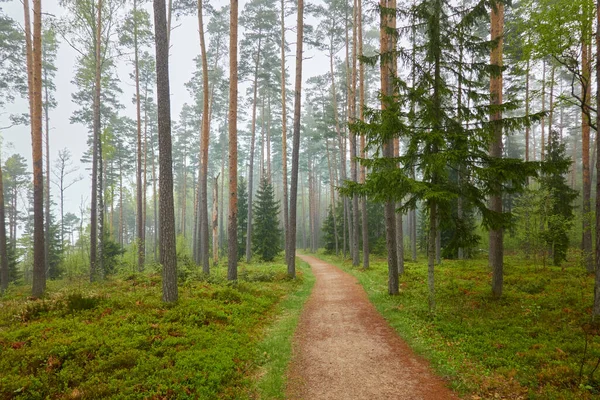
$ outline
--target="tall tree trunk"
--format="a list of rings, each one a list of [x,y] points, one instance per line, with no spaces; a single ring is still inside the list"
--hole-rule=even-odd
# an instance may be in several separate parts
[[[503,280],[503,227],[493,227],[489,232],[489,263],[492,270],[492,293],[494,297],[498,298],[502,296]],[[497,41],[496,45],[491,52],[490,63],[495,66],[502,67],[503,63],[503,45],[504,23],[504,6],[501,1],[495,4],[491,14],[491,39]],[[498,73],[492,76],[490,83],[491,100],[493,105],[502,105],[502,91],[503,87],[502,78],[502,72],[498,70]],[[502,158],[502,128],[499,123],[494,126],[494,136],[490,148],[490,157]],[[500,193],[490,196],[490,210],[496,213],[502,213],[502,197]],[[501,111],[499,111],[491,115],[491,121],[500,121],[502,117]],[[497,186],[496,190],[500,190]]]
[[[346,159],[344,142],[342,137],[338,112],[336,88],[333,61],[334,56],[332,44],[330,46],[330,66],[331,82],[332,94],[333,108],[336,132],[338,140],[340,155],[340,179],[345,182],[346,179]],[[342,196],[343,206],[343,247],[344,259],[346,256],[346,252],[347,248],[346,243],[346,228],[350,223],[348,198],[346,196]],[[349,226],[347,231],[350,231]]]
[[[158,207],[157,203],[158,199],[157,184],[156,161],[156,154],[154,146],[154,139],[152,134],[153,130],[151,130],[152,155],[152,170],[153,192],[152,196],[153,200],[154,227],[153,257],[155,262],[159,260],[158,253],[159,231]]]
[[[528,56],[526,70],[525,72],[526,74],[525,104],[525,117],[528,118],[530,111],[530,59]],[[530,129],[529,125],[526,125],[525,130],[525,161],[528,162],[529,160],[530,148],[529,150],[530,144]]]
[[[218,181],[219,175],[217,175],[214,180],[213,197],[212,220],[212,237],[213,259],[213,264],[214,266],[218,265],[219,257],[219,240],[218,229],[219,225],[218,220],[219,212],[219,208],[218,204],[219,200],[219,186]]]
[[[392,1],[388,0],[380,0],[380,16],[381,20],[380,37],[380,53],[386,57],[382,59],[380,66],[381,71],[380,76],[381,82],[382,102],[381,106],[383,111],[389,107],[390,99],[393,95],[393,86],[394,66],[390,54],[393,49],[393,42],[389,31],[393,26],[393,21],[389,14],[392,7]],[[393,295],[398,294],[399,290],[398,268],[397,263],[395,222],[395,202],[389,199],[384,205],[384,214],[386,230],[386,240],[388,268],[388,294]],[[393,139],[389,138],[383,145],[383,156],[391,159],[394,155],[394,150]]]
[[[542,112],[546,112],[546,62],[547,61],[543,60],[542,73]],[[546,117],[542,117],[541,122],[541,134],[540,149],[541,147],[540,154],[540,159],[542,162],[545,158],[545,123]]]
[[[296,274],[295,269],[296,230],[297,193],[298,189],[299,158],[300,136],[301,102],[302,74],[303,41],[304,23],[304,0],[298,0],[297,5],[297,23],[296,56],[295,92],[294,101],[294,114],[293,137],[292,162],[292,168],[290,194],[289,237],[288,247],[290,252],[287,271],[290,277],[295,278]]]
[[[281,42],[280,46],[281,56],[281,91],[282,113],[282,170],[283,210],[285,254],[286,263],[289,264],[289,258],[290,254],[288,246],[289,226],[288,195],[287,170],[287,113],[286,90],[286,74],[285,51],[285,0],[281,0]]]
[[[4,292],[7,289],[10,278],[9,273],[7,246],[6,235],[5,214],[4,193],[2,169],[1,162],[0,164],[0,294]]]
[[[45,142],[46,165],[45,196],[45,220],[44,218],[45,226],[44,259],[45,261],[45,273],[48,277],[50,270],[50,258],[49,249],[51,232],[50,231],[50,141],[49,118],[49,94],[47,83],[44,87],[44,95],[45,99],[44,104],[45,132],[46,141]],[[48,82],[47,69],[44,69],[43,73],[45,82]],[[61,235],[60,249],[63,249],[63,239]]]
[[[228,118],[229,140],[229,208],[228,231],[228,280],[237,280],[237,216],[238,212],[237,195],[237,110],[238,80],[238,64],[237,60],[238,48],[238,0],[230,0],[230,53],[229,68],[230,72],[229,89],[229,105]]]
[[[358,38],[357,25],[357,14],[358,10],[357,3],[360,0],[354,0],[352,34],[353,38],[352,51],[352,79],[350,87],[351,92],[350,101],[350,109],[349,122],[353,124],[356,120],[356,102],[357,80],[357,55],[358,47],[357,42]],[[353,236],[352,245],[352,262],[353,266],[359,266],[360,262],[359,243],[359,197],[355,194],[352,198],[352,210],[353,228],[352,232]],[[351,178],[353,182],[358,182],[358,166],[356,161],[357,153],[357,137],[355,132],[351,132],[350,137],[351,167]]]
[[[403,212],[396,212],[395,217],[395,233],[396,251],[398,274],[401,275],[404,273],[404,250],[403,223]],[[394,157],[399,157],[400,153],[400,143],[397,137],[394,141]],[[395,202],[395,208],[398,209],[402,206],[402,202]]]
[[[339,255],[339,242],[338,237],[337,218],[336,214],[335,193],[335,186],[333,174],[333,170],[330,159],[329,143],[329,139],[326,139],[326,150],[328,165],[330,179],[330,183],[331,209],[332,214],[334,231],[335,253],[337,255]]]
[[[591,216],[591,189],[590,166],[590,125],[586,115],[588,112],[582,112],[582,166],[583,188],[582,198],[583,202],[582,212],[583,214],[582,248],[585,266],[588,272],[593,272],[594,270],[592,247]],[[589,104],[591,97],[591,62],[588,50],[588,46],[585,42],[582,46],[582,71],[583,69],[582,97],[585,102],[584,107],[589,109]]]
[[[361,211],[362,233],[363,267],[365,269],[369,268],[369,240],[368,225],[367,202],[367,198],[363,197],[360,203]],[[364,122],[365,92],[365,70],[363,62],[359,62],[359,120]],[[362,15],[362,0],[357,0],[357,19],[358,41],[358,53],[359,59],[362,59],[363,53],[363,38]],[[360,158],[366,158],[366,140],[365,135],[360,135]],[[366,179],[366,166],[360,165],[360,183],[365,183]],[[336,255],[337,253],[337,232],[336,234]]]
[[[171,121],[169,75],[169,49],[167,28],[165,0],[154,0],[155,39],[156,49],[157,102],[158,106],[159,173],[160,219],[160,261],[163,267],[163,302],[174,302],[178,300],[176,247],[175,232],[175,223],[173,189],[172,162]]]
[[[136,198],[137,208],[137,229],[138,271],[143,271],[145,262],[145,222],[143,218],[143,201],[142,162],[142,136],[141,113],[140,82],[139,84],[139,58],[138,35],[138,25],[134,18],[134,58],[136,101],[137,133],[137,161],[136,180],[137,194]],[[134,13],[137,13],[137,0],[134,0],[133,5],[134,9]]]
[[[92,156],[92,180],[91,184],[92,188],[90,210],[90,281],[96,280],[98,235],[97,229],[98,215],[98,175],[100,132],[100,105],[101,83],[101,22],[102,0],[98,0],[97,13],[97,23],[95,35],[95,75],[94,88],[93,111],[93,133]]]
[[[597,179],[596,184],[596,239],[595,262],[595,275],[594,298],[592,317],[594,321],[600,314],[600,141],[596,139],[596,175]],[[596,109],[600,111],[600,83],[600,62],[596,62]],[[596,60],[600,60],[600,29],[596,29],[595,39],[596,41]],[[597,27],[600,27],[600,1],[597,1],[596,6]],[[596,115],[596,126],[600,129],[600,112],[597,112]],[[0,230],[0,241],[2,237],[2,233]],[[598,132],[595,133],[598,137]]]
[[[44,232],[44,193],[42,135],[42,48],[42,29],[41,0],[33,0],[33,34],[32,53],[33,87],[32,91],[33,97],[32,132],[33,186],[34,237],[33,249],[34,255],[33,277],[32,296],[41,297],[45,291],[46,283]]]
[[[200,182],[201,186],[200,211],[200,220],[202,221],[200,234],[201,242],[201,254],[203,271],[206,275],[210,272],[209,259],[208,199],[208,161],[209,139],[210,122],[209,109],[210,102],[209,97],[208,61],[206,51],[203,20],[202,0],[198,0],[198,18],[200,41],[201,48],[203,89],[203,107],[202,126],[201,141],[202,145]]]
[[[246,252],[246,262],[250,263],[252,251],[252,234],[253,188],[254,166],[255,141],[256,139],[256,123],[257,101],[258,79],[258,74],[261,51],[261,41],[262,37],[259,37],[258,48],[256,56],[254,72],[253,91],[252,116],[251,129],[251,138],[248,175],[248,191],[247,214]]]

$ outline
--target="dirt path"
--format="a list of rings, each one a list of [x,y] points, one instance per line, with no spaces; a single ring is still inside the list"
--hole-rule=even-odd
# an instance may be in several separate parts
[[[442,400],[459,398],[445,387],[442,379],[433,375],[425,361],[414,354],[370,303],[364,290],[354,277],[323,261],[309,256],[299,256],[310,265],[317,281],[303,311],[294,339],[294,353],[289,373],[287,398],[311,400],[328,399],[389,399],[412,399]]]

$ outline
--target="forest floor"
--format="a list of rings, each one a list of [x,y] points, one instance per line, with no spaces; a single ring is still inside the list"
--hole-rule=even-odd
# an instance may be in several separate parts
[[[83,278],[49,281],[47,294],[41,299],[28,298],[30,287],[26,285],[11,286],[0,299],[0,399],[88,399],[111,398],[144,399],[227,399],[284,398],[285,371],[291,355],[291,340],[300,312],[312,286],[313,278],[309,269],[300,263],[295,281],[288,279],[285,265],[278,261],[240,266],[239,281],[234,284],[226,281],[226,267],[213,268],[209,277],[201,274],[197,267],[180,269],[179,284],[179,302],[165,305],[161,300],[161,276],[156,272],[119,274],[92,285]]]
[[[600,399],[600,326],[591,322],[591,308],[594,290],[594,276],[586,272],[577,253],[573,251],[569,256],[569,261],[560,267],[539,265],[539,259],[527,258],[519,254],[510,254],[505,257],[503,295],[501,299],[492,299],[490,287],[491,275],[485,257],[466,260],[443,260],[435,269],[436,311],[428,310],[427,265],[423,258],[418,262],[405,261],[405,272],[400,278],[400,294],[392,297],[387,292],[388,267],[384,257],[371,256],[370,268],[352,267],[351,260],[319,252],[318,257],[352,275],[366,292],[370,301],[400,337],[418,354],[427,359],[435,373],[448,382],[451,389],[462,398],[475,400],[482,399],[528,399],[533,400]]]
[[[443,380],[432,373],[426,361],[414,353],[370,303],[366,293],[356,278],[334,266],[314,257],[300,256],[303,261],[309,263],[316,278],[316,283],[301,315],[295,338],[293,359],[289,370],[287,399],[434,399],[438,400],[459,398],[446,387]]]

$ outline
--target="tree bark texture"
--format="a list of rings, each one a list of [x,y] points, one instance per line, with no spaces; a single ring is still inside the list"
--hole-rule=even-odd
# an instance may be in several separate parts
[[[43,178],[42,123],[42,37],[42,15],[41,0],[33,0],[33,34],[32,53],[33,87],[32,140],[33,178],[33,201],[34,223],[33,248],[34,256],[33,275],[32,296],[41,297],[45,290],[46,282],[44,238],[44,210],[43,206],[44,188]]]
[[[502,297],[503,281],[503,227],[493,227],[489,232],[489,263],[492,270],[492,295],[497,298]],[[503,63],[502,57],[503,47],[504,5],[500,2],[495,4],[491,13],[491,39],[497,41],[496,45],[491,52],[491,64],[501,67]],[[502,128],[501,123],[502,113],[499,111],[491,115],[491,121],[498,121],[494,127],[494,136],[490,148],[490,157],[502,158]],[[491,77],[490,84],[491,100],[493,105],[502,105],[502,74],[500,71],[498,74]],[[490,197],[490,210],[496,213],[502,213],[502,198],[501,194],[496,194]]]
[[[200,229],[201,247],[201,258],[203,271],[206,275],[210,272],[209,259],[208,200],[208,159],[209,141],[210,119],[209,107],[210,103],[209,96],[209,89],[208,62],[206,50],[203,19],[202,0],[198,0],[198,20],[201,50],[203,90],[203,106],[202,123],[201,142],[202,146],[201,157],[201,171],[200,180],[201,188],[200,192],[201,196],[200,201],[200,218],[202,222]]]
[[[300,131],[301,107],[302,69],[303,55],[304,11],[304,0],[298,0],[297,7],[297,28],[296,51],[295,93],[294,98],[294,114],[293,137],[292,160],[292,168],[290,194],[289,237],[288,246],[290,253],[287,271],[289,276],[293,278],[296,276],[295,267],[296,233],[296,224],[299,163]]]
[[[230,49],[229,54],[230,58],[229,63],[230,74],[228,123],[229,135],[229,208],[228,231],[228,280],[237,280],[237,216],[238,212],[237,191],[237,108],[238,82],[238,64],[237,60],[238,50],[238,0],[230,0]]]
[[[171,123],[169,72],[169,49],[167,35],[166,7],[165,0],[154,0],[155,39],[156,49],[157,96],[158,110],[159,173],[159,204],[160,226],[160,261],[162,265],[162,276],[163,302],[174,302],[178,300],[175,225],[173,186]]]

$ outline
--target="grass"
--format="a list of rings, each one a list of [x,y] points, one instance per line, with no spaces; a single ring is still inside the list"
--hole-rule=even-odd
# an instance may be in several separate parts
[[[600,371],[596,369],[600,360],[600,330],[589,323],[590,319],[594,282],[593,278],[577,267],[559,268],[552,267],[540,268],[532,267],[528,261],[507,257],[505,264],[504,294],[502,300],[492,300],[490,290],[490,276],[486,260],[454,261],[446,260],[435,269],[437,309],[435,315],[428,312],[427,291],[427,272],[425,263],[406,263],[406,273],[400,279],[400,295],[391,297],[387,293],[387,264],[381,259],[373,261],[369,270],[358,269],[336,257],[320,255],[356,276],[379,311],[415,351],[428,358],[436,372],[450,381],[451,387],[467,398],[480,399],[583,399],[600,398]]]
[[[266,336],[259,344],[258,349],[262,359],[261,366],[259,370],[260,377],[257,387],[260,399],[285,399],[286,379],[286,371],[292,355],[292,339],[299,320],[300,314],[314,284],[315,279],[306,263],[300,262],[300,268],[303,272],[305,278],[297,291],[290,293],[287,297],[278,307],[278,317],[274,324],[268,328]]]
[[[112,278],[100,284],[92,284],[82,281],[49,281],[48,296],[42,300],[28,300],[29,287],[13,287],[0,301],[0,399],[90,398],[171,398],[234,399],[255,398],[257,366],[267,371],[260,382],[259,388],[271,386],[275,389],[264,389],[265,393],[277,393],[282,384],[271,376],[280,374],[281,366],[289,357],[289,353],[270,356],[269,349],[285,350],[290,344],[273,335],[287,334],[288,342],[295,325],[294,321],[313,281],[306,268],[301,268],[295,281],[287,279],[284,264],[242,266],[238,284],[226,283],[224,268],[214,269],[210,277],[188,276],[180,286],[180,300],[174,305],[162,304],[160,276],[139,274]],[[265,339],[265,328],[273,322],[277,313],[284,314],[271,329]]]

